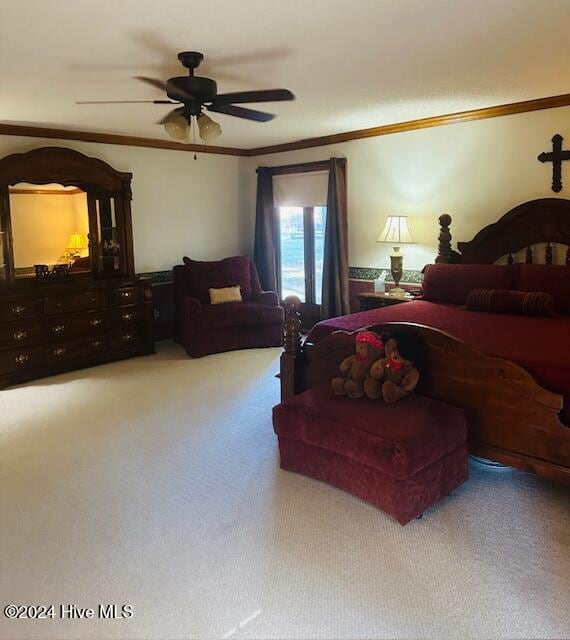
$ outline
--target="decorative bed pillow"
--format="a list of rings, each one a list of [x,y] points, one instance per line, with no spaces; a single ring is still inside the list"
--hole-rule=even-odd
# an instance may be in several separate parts
[[[543,292],[527,292],[511,290],[485,289],[474,289],[469,293],[466,304],[466,310],[516,315],[535,316],[550,316],[554,314],[554,303],[551,295]]]
[[[545,292],[551,295],[553,299],[556,311],[561,314],[570,315],[570,265],[559,265],[529,264],[524,263],[515,265],[515,274],[516,288],[521,291],[532,292]]]
[[[447,264],[441,263],[427,265],[424,270],[423,287],[423,298],[429,301],[436,302],[464,305],[470,292],[474,289],[513,289],[513,271],[510,266],[494,265],[459,264]]]
[[[211,304],[218,304],[232,302],[241,302],[242,300],[241,289],[239,285],[221,288],[210,288],[209,291],[210,300]]]

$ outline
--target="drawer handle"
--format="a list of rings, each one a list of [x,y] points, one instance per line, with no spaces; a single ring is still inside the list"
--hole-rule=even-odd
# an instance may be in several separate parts
[[[134,339],[134,335],[131,333],[127,333],[122,336],[122,340],[126,342],[132,341]]]
[[[60,325],[54,325],[52,328],[53,333],[57,334],[58,335],[62,333],[65,329],[65,325],[64,325],[58,324]]]
[[[65,354],[66,350],[66,348],[64,347],[60,347],[53,349],[52,354],[56,357],[58,358],[63,356]]]
[[[134,317],[132,313],[125,313],[121,315],[121,319],[126,322],[127,322],[133,319],[133,317]]]
[[[20,354],[15,357],[15,362],[19,365],[24,365],[29,359],[29,355],[27,354]]]
[[[121,294],[120,294],[122,298],[130,298],[132,296],[132,292],[130,291],[124,291],[126,292],[121,292]]]
[[[18,330],[13,333],[13,336],[14,340],[18,341],[22,341],[27,338],[28,334],[27,331],[23,330]]]
[[[12,307],[11,311],[16,315],[20,315],[25,311],[26,311],[27,306],[17,305],[13,307]]]
[[[98,318],[97,319],[93,319],[89,322],[92,327],[96,327],[101,325],[102,324],[102,320]]]
[[[90,343],[90,346],[96,349],[101,347],[102,343],[103,342],[99,340],[95,340]]]

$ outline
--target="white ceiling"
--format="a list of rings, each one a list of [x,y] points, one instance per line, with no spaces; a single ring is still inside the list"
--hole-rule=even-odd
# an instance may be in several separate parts
[[[175,58],[179,50],[199,50],[207,56],[200,73],[217,79],[219,92],[278,87],[290,88],[297,96],[296,102],[252,105],[279,114],[273,122],[258,124],[212,113],[224,129],[216,144],[250,148],[457,111],[570,92],[570,0],[208,0],[202,3],[185,0],[0,0],[0,122],[124,134],[169,139],[161,127],[153,124],[170,108],[166,105],[119,105],[79,106],[77,100],[160,99],[160,92],[131,78],[137,74],[167,79],[184,71]]]

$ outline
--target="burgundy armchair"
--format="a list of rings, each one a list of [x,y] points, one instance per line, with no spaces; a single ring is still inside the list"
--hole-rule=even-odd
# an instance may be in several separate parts
[[[237,349],[276,346],[282,345],[284,316],[277,293],[262,291],[255,264],[247,257],[237,256],[214,262],[195,261],[185,257],[183,265],[178,265],[173,268],[176,312],[175,340],[184,347],[190,356],[197,357]],[[209,289],[226,287],[240,285],[242,302],[230,302],[211,305]]]

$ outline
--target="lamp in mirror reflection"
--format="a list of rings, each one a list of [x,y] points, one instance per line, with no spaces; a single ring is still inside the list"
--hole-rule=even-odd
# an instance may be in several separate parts
[[[71,263],[81,255],[81,252],[88,248],[88,244],[86,239],[83,234],[74,231],[71,235],[66,246],[65,255],[69,262]]]
[[[388,243],[393,245],[393,252],[390,256],[391,264],[391,273],[396,286],[387,293],[396,297],[402,297],[406,295],[406,291],[398,286],[403,274],[403,256],[400,252],[400,245],[415,243],[412,233],[409,226],[407,216],[388,216],[384,227],[376,242]]]

